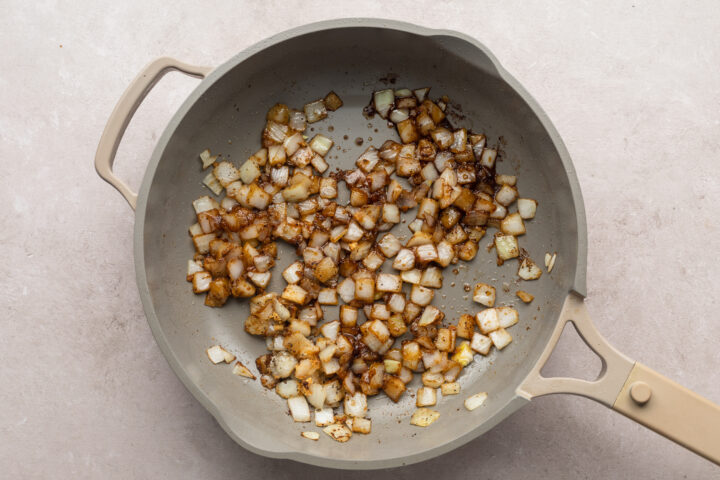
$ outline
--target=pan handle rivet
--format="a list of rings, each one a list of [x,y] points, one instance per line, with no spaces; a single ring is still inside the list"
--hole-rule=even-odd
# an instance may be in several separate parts
[[[650,387],[646,383],[641,381],[638,381],[633,383],[630,387],[630,395],[633,400],[639,405],[645,405],[650,399],[652,395],[652,391]]]

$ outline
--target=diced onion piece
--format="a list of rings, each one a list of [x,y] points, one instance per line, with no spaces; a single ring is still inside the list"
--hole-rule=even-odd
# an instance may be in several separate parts
[[[380,159],[379,160],[378,151],[374,147],[370,146],[363,153],[356,161],[356,164],[363,172],[368,173],[372,171],[378,163]]]
[[[455,255],[454,247],[447,240],[442,240],[441,242],[437,244],[437,250],[438,258],[434,261],[443,267],[447,267],[452,261]]]
[[[211,151],[207,149],[205,150],[199,154],[199,157],[202,163],[202,166],[203,170],[206,169],[214,163],[217,157],[218,156],[211,156]]]
[[[280,382],[276,385],[275,389],[277,394],[284,399],[288,399],[300,395],[299,390],[299,385],[296,379],[288,379]]]
[[[200,223],[196,223],[189,227],[189,234],[194,237],[194,236],[199,235],[204,233],[202,227],[198,224]]]
[[[442,385],[441,386],[441,392],[443,396],[450,395],[455,395],[460,393],[460,384],[456,382],[452,382],[450,383],[446,383]]]
[[[387,233],[382,237],[378,243],[378,249],[382,252],[385,257],[390,258],[396,255],[402,248],[402,243],[391,233]]]
[[[514,202],[518,196],[518,192],[516,188],[512,186],[504,185],[498,191],[495,195],[495,199],[498,203],[502,205],[507,206]]]
[[[192,280],[194,293],[200,293],[207,292],[210,288],[210,284],[212,281],[212,275],[208,272],[204,271],[200,271],[195,273]]]
[[[396,360],[389,359],[385,359],[384,362],[385,372],[389,374],[395,374],[399,372],[401,368],[401,362]]]
[[[402,271],[401,274],[401,278],[404,282],[416,285],[420,283],[422,276],[422,271],[418,269],[410,269],[412,270]]]
[[[300,261],[296,261],[290,265],[284,270],[282,274],[284,279],[290,284],[294,284],[299,282],[302,277],[303,273],[304,266]]]
[[[318,440],[320,436],[317,432],[311,431],[304,431],[300,434],[305,438],[310,440],[317,441]]]
[[[481,165],[489,169],[491,169],[494,167],[497,155],[497,150],[489,148],[484,148],[481,155],[480,160]]]
[[[305,390],[305,395],[306,399],[310,405],[317,409],[322,409],[324,405],[325,397],[325,391],[322,384],[318,383],[310,383]]]
[[[529,303],[533,301],[534,297],[533,295],[532,295],[527,292],[521,290],[517,290],[516,295],[525,303]]]
[[[496,235],[494,242],[498,257],[503,260],[507,260],[513,258],[519,257],[519,250],[517,240],[514,236],[510,235]]]
[[[315,422],[316,426],[320,427],[324,427],[333,423],[334,421],[334,414],[332,408],[327,407],[320,409],[316,409],[315,414]]]
[[[304,105],[304,112],[308,123],[314,123],[323,119],[327,117],[327,110],[323,99],[321,99]]]
[[[485,392],[480,392],[480,393],[473,395],[469,397],[465,400],[464,405],[467,410],[471,411],[479,407],[486,401],[488,394]]]
[[[397,124],[408,119],[409,117],[409,113],[408,109],[405,108],[401,109],[395,109],[391,111],[390,116],[390,121]]]
[[[367,413],[367,396],[361,392],[357,392],[351,395],[346,395],[344,399],[344,414],[354,417],[364,417]]]
[[[425,88],[421,88],[413,90],[413,92],[418,101],[418,102],[422,102],[425,100],[430,89],[429,87],[423,87]]]
[[[420,281],[420,285],[427,287],[434,288],[442,288],[442,284],[443,278],[442,270],[436,267],[431,266],[424,270],[421,277]]]
[[[498,350],[501,350],[509,344],[512,340],[511,335],[504,328],[500,328],[490,333],[488,333],[493,343]]]
[[[240,171],[238,171],[232,163],[225,161],[219,163],[214,167],[213,172],[214,175],[222,186],[225,187],[231,183],[238,180],[241,176]]]
[[[336,288],[324,288],[319,291],[318,297],[318,304],[323,305],[338,305],[338,296]]]
[[[504,219],[507,215],[507,209],[505,206],[495,203],[494,206],[495,206],[495,210],[490,214],[490,218],[499,219]]]
[[[302,134],[296,133],[286,138],[283,144],[287,157],[294,155],[300,147],[301,147],[305,144]]]
[[[392,89],[384,89],[386,90],[375,91],[373,95],[373,102],[375,111],[384,119],[386,119],[389,112],[394,104],[395,97],[394,93]]]
[[[343,106],[343,102],[340,98],[334,91],[330,91],[323,100],[325,104],[327,109],[331,111],[334,111],[338,109]]]
[[[496,308],[498,319],[499,326],[502,328],[508,328],[518,323],[519,319],[519,313],[515,308],[507,306],[499,307]]]
[[[492,342],[490,338],[482,334],[475,332],[472,337],[471,341],[470,346],[473,350],[483,355],[487,355],[492,347]]]
[[[321,134],[317,134],[310,142],[309,145],[312,150],[318,154],[324,157],[332,147],[334,142],[329,138]]]
[[[334,320],[323,324],[320,330],[323,336],[331,340],[336,340],[340,330],[340,324],[339,320]]]
[[[254,380],[256,378],[254,374],[244,365],[240,362],[238,360],[234,366],[232,372],[234,374],[240,376],[246,377]]]
[[[443,312],[431,305],[428,305],[424,310],[418,322],[418,326],[422,327],[427,326],[440,321],[444,316]],[[414,286],[413,289],[418,288],[423,288],[421,287]],[[417,303],[414,299],[413,303]],[[412,301],[412,294],[411,299]]]
[[[194,260],[188,260],[186,277],[188,281],[192,281],[195,274],[203,271],[204,270],[201,262]]]
[[[248,272],[247,275],[251,282],[257,286],[261,288],[265,288],[269,284],[271,277],[271,272]]]
[[[316,279],[322,283],[326,284],[337,277],[338,273],[338,267],[332,259],[328,257],[324,257],[319,261],[315,267],[314,271],[314,275]],[[311,248],[307,248],[305,251],[307,252]],[[305,264],[308,265],[307,259]]]
[[[205,211],[215,209],[219,207],[219,205],[217,201],[208,196],[203,196],[193,201],[193,206],[197,215]]]
[[[321,174],[325,172],[329,167],[328,163],[324,159],[321,155],[316,154],[311,158],[310,162],[313,167]]]
[[[457,328],[457,336],[461,338],[469,339],[473,336],[475,325],[475,321],[472,315],[463,314],[458,321]]]
[[[402,281],[400,276],[392,274],[385,273],[381,273],[377,275],[376,282],[376,290],[380,292],[400,292],[402,289]]]
[[[342,300],[346,303],[350,303],[355,297],[355,282],[350,278],[346,278],[338,284],[337,289],[338,294]]]
[[[371,433],[371,425],[372,423],[370,419],[362,418],[354,417],[356,418],[352,418],[351,428],[353,432],[367,434]]]
[[[495,176],[495,180],[496,184],[500,185],[515,186],[517,182],[517,177],[512,175],[503,174],[499,174]]]
[[[496,308],[488,308],[476,314],[476,322],[480,330],[484,335],[499,328],[499,322]]]
[[[419,388],[418,388],[416,396],[416,407],[422,407],[432,406],[437,403],[436,390],[432,388],[424,386]]]
[[[262,174],[258,166],[253,159],[248,159],[240,168],[239,173],[239,177],[241,181],[245,184],[250,184]]]
[[[521,216],[517,211],[507,216],[501,221],[500,226],[500,230],[505,234],[512,235],[516,236],[521,235],[526,233],[526,229],[523,220]]]
[[[404,248],[398,251],[394,261],[393,262],[392,267],[398,270],[405,271],[413,269],[415,262],[415,255],[413,251],[406,248]]]
[[[452,360],[457,363],[463,367],[467,366],[471,361],[472,363],[474,355],[469,343],[471,342],[463,341],[456,347],[454,355],[452,356]]]
[[[211,190],[215,195],[219,195],[223,190],[223,186],[218,180],[213,172],[209,172],[207,176],[203,180],[203,184]]]
[[[289,117],[288,126],[293,130],[300,132],[304,131],[306,127],[306,118],[304,112],[294,110],[289,113]]]
[[[481,304],[487,307],[493,307],[495,302],[496,294],[496,289],[488,284],[482,283],[477,283],[475,286],[473,296],[473,301]]]
[[[302,396],[295,396],[287,399],[288,406],[292,417],[295,422],[309,422],[311,419],[310,410],[306,399]]]
[[[533,261],[529,258],[525,257],[522,261],[519,267],[518,272],[518,276],[524,280],[534,280],[538,279],[542,275],[542,271],[538,265]]]
[[[275,379],[279,379],[286,378],[290,376],[298,363],[295,357],[290,353],[286,351],[280,351],[273,354],[268,367],[269,373],[271,373]],[[301,334],[293,334],[297,336]]]
[[[537,201],[533,199],[525,198],[518,198],[517,203],[518,212],[522,219],[531,219],[535,217],[537,206]]]
[[[415,426],[426,427],[433,423],[439,418],[440,414],[439,412],[424,407],[422,408],[418,408],[413,414],[411,418],[410,423]]]
[[[324,428],[323,431],[334,440],[340,443],[346,442],[352,437],[352,432],[345,425],[337,424],[333,424]]]
[[[432,138],[434,142],[440,149],[444,150],[449,148],[453,142],[453,133],[443,127],[439,127],[430,132]]]
[[[307,301],[308,296],[308,292],[300,286],[291,284],[291,285],[286,286],[281,296],[282,298],[294,303],[301,305]]]
[[[226,351],[224,348],[219,345],[215,345],[209,348],[208,348],[206,352],[208,357],[213,364],[217,364],[223,362],[228,363],[232,362],[235,358],[235,356]]]
[[[554,266],[557,256],[557,255],[555,252],[546,263],[546,266],[549,274],[551,272]]]
[[[434,291],[432,289],[424,287],[420,285],[413,285],[410,295],[410,300],[414,303],[421,306],[425,306],[430,304],[434,295]]]

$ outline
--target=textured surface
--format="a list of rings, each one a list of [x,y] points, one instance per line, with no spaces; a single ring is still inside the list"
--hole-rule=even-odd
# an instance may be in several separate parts
[[[333,2],[332,8],[291,8],[285,1],[198,8],[176,2],[171,8],[153,2],[38,4],[32,9],[7,1],[0,22],[1,59],[0,92],[0,185],[2,244],[6,250],[0,307],[0,385],[0,467],[7,476],[100,478],[193,477],[217,474],[244,477],[300,478],[337,477],[336,472],[258,457],[235,445],[175,378],[157,348],[145,322],[134,283],[131,243],[133,216],[120,196],[96,177],[91,164],[97,141],[113,104],[142,65],[158,55],[172,55],[192,63],[215,65],[265,36],[310,21],[343,16],[389,16],[381,6]],[[575,161],[586,204],[589,231],[588,304],[598,327],[616,347],[716,402],[720,400],[717,372],[720,325],[714,319],[720,298],[712,253],[720,250],[719,226],[712,209],[720,200],[719,138],[720,52],[714,41],[720,18],[714,3],[637,2],[529,7],[524,2],[431,4],[419,8],[417,2],[393,2],[408,9],[401,19],[463,31],[483,41],[537,99],[555,123]],[[390,473],[395,479],[455,473],[492,478],[528,476],[554,478],[708,478],[720,476],[716,467],[596,404],[578,397],[539,398],[483,437],[439,459]],[[169,75],[141,107],[119,151],[117,172],[136,186],[158,135],[196,81]],[[564,342],[548,368],[552,373],[581,372],[598,367],[577,342]]]

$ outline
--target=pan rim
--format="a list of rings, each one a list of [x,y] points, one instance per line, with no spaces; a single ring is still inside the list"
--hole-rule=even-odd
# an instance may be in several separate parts
[[[159,162],[172,134],[197,100],[220,78],[243,61],[271,46],[298,36],[324,30],[344,28],[383,28],[428,37],[450,36],[465,41],[488,57],[502,80],[521,96],[537,117],[553,142],[565,170],[570,186],[576,214],[578,247],[572,290],[584,297],[586,290],[587,235],[585,209],[579,184],[570,156],[556,129],[543,109],[515,78],[506,70],[489,50],[477,40],[460,32],[442,29],[432,29],[400,21],[373,18],[345,18],[311,23],[281,32],[257,43],[240,52],[213,70],[190,94],[167,125],[157,143],[146,169],[138,195],[134,233],[134,253],[137,285],[145,314],[155,340],[172,369],[188,391],[210,412],[224,431],[236,442],[246,449],[263,456],[280,459],[288,459],[318,466],[331,468],[367,470],[404,466],[431,459],[456,448],[476,438],[495,426],[529,401],[517,394],[498,410],[496,414],[464,435],[421,452],[416,452],[409,456],[363,460],[359,461],[320,457],[292,450],[270,450],[261,448],[238,435],[211,399],[191,380],[175,355],[157,317],[151,297],[145,267],[144,242],[144,231],[148,196]]]

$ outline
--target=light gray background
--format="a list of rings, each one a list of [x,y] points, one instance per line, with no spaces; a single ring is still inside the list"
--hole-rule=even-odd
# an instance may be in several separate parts
[[[217,65],[261,38],[304,23],[337,17],[380,16],[462,31],[481,40],[539,101],[556,125],[575,162],[586,203],[589,230],[588,305],[599,328],[616,347],[715,401],[720,401],[718,292],[720,236],[717,207],[720,202],[720,14],[717,2],[565,1],[546,5],[521,1],[481,2],[365,2],[338,0],[326,3],[282,1],[244,2],[204,1],[199,9],[184,1],[60,2],[0,1],[0,244],[4,250],[0,278],[0,467],[2,478],[366,478],[655,478],[719,478],[719,468],[589,400],[567,396],[538,399],[480,439],[438,459],[386,473],[343,473],[258,457],[235,445],[177,380],[157,348],[146,323],[135,286],[131,243],[133,215],[123,199],[95,175],[91,161],[106,119],[127,84],[147,61],[166,54],[196,64]],[[153,144],[196,80],[171,74],[154,90],[131,124],[117,158],[117,172],[138,186]],[[591,375],[600,364],[576,341],[563,341],[549,370]]]

